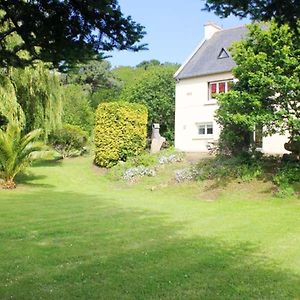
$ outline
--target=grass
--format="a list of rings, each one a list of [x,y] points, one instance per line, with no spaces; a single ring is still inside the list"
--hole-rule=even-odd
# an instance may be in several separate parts
[[[19,178],[22,183],[15,191],[0,191],[0,299],[300,299],[300,198],[278,199],[272,197],[270,191],[272,187],[265,183],[259,182],[244,184],[233,183],[227,187],[211,191],[207,185],[196,183],[175,184],[170,178],[170,173],[180,166],[166,166],[156,178],[145,178],[138,184],[126,184],[114,181],[91,166],[91,158],[80,158],[65,161],[44,163],[31,168],[30,173]]]

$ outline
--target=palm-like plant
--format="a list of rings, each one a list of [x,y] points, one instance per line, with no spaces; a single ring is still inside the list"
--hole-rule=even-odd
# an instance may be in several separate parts
[[[42,132],[41,129],[34,130],[23,136],[21,130],[18,124],[9,123],[6,127],[6,129],[0,129],[0,176],[4,181],[3,188],[10,189],[17,187],[14,180],[17,174],[25,169],[31,162],[41,156],[44,144],[35,140],[39,137]]]

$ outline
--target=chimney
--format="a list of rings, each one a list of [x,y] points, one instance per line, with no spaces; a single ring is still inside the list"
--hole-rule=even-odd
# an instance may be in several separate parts
[[[213,22],[206,22],[208,23],[204,24],[204,36],[205,40],[206,40],[210,39],[213,35],[215,33],[221,30],[222,28],[217,25]]]

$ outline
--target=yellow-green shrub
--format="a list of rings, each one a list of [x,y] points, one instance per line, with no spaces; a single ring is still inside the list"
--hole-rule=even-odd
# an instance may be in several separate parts
[[[102,167],[111,167],[121,160],[125,161],[128,157],[137,155],[145,148],[147,132],[147,118],[148,116],[147,109],[144,105],[124,102],[111,102],[109,103],[103,103],[98,106],[96,113],[96,121],[94,141],[95,143],[95,163]]]

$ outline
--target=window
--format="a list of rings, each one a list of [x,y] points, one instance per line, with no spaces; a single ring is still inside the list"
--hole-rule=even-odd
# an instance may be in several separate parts
[[[231,88],[233,84],[233,80],[224,80],[226,81],[211,82],[210,81],[208,85],[209,93],[209,100],[212,99],[214,99],[216,94],[223,93],[224,93],[228,92]]]
[[[213,123],[211,122],[209,123],[197,123],[198,135],[203,136],[208,136],[213,135]]]
[[[218,59],[229,58],[229,54],[227,52],[224,48],[222,48],[218,56]]]

